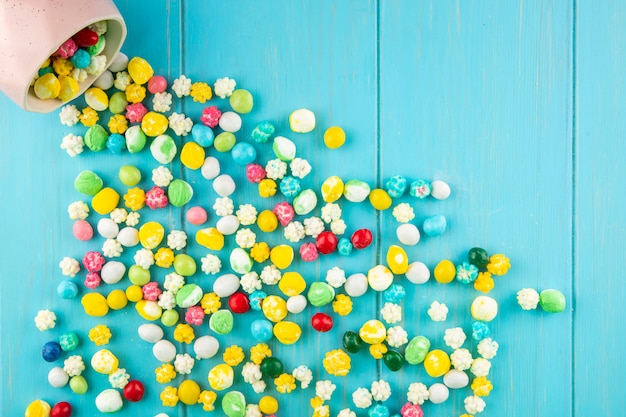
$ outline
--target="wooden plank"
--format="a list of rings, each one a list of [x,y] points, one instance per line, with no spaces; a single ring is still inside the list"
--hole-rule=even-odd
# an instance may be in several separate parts
[[[571,187],[571,66],[572,2],[427,2],[396,1],[380,3],[380,115],[381,181],[398,174],[413,180],[419,178],[444,180],[453,187],[449,201],[401,199],[414,205],[418,226],[427,216],[439,213],[446,215],[450,226],[443,237],[423,239],[416,247],[406,248],[411,260],[423,260],[431,269],[443,258],[460,264],[472,246],[482,246],[492,253],[506,253],[513,265],[506,277],[496,278],[496,288],[489,294],[500,302],[500,315],[489,325],[500,347],[489,377],[495,387],[487,400],[485,415],[516,416],[571,415],[571,310],[555,316],[540,312],[523,312],[516,303],[515,293],[524,286],[541,290],[554,287],[564,292],[571,303]],[[431,335],[432,347],[449,351],[442,338],[445,329],[461,326],[469,336],[472,322],[468,306],[478,293],[457,283],[445,287],[432,282],[417,288],[404,280],[407,291],[404,325],[411,336],[418,334]],[[415,381],[434,382],[419,365],[397,375],[383,369],[383,377],[391,381],[396,407],[404,402],[408,384]],[[424,412],[431,417],[463,414],[463,399],[472,392],[467,388],[452,393],[445,406],[425,405]],[[447,304],[450,310],[446,323],[432,323],[426,313],[433,299]],[[398,243],[394,233],[397,224],[389,212],[383,214],[384,247]],[[476,342],[465,343],[475,353]]]

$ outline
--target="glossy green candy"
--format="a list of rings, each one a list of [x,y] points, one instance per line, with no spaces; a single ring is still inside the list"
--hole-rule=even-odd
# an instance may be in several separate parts
[[[346,331],[343,336],[342,343],[345,350],[350,353],[356,353],[360,351],[363,343],[361,338],[357,332],[353,331]]]
[[[139,152],[145,147],[146,143],[146,136],[139,125],[135,125],[127,129],[125,133],[126,145],[128,150],[131,154]]]
[[[165,326],[169,327],[173,326],[178,323],[179,319],[179,314],[177,310],[165,310],[162,315],[161,317],[161,321]]]
[[[283,371],[283,366],[282,362],[278,359],[274,357],[267,357],[263,359],[260,365],[261,373],[262,371],[263,376],[267,377],[274,378],[278,377]]]
[[[82,194],[92,196],[97,194],[103,187],[103,181],[97,174],[93,172],[88,170],[84,170],[77,176],[74,182],[74,186],[76,190]]]
[[[146,284],[150,281],[151,275],[149,270],[142,267],[138,265],[132,265],[129,269],[128,276],[131,283],[135,285],[142,286]]]
[[[127,104],[128,106],[128,101],[126,100],[126,96],[124,92],[119,91],[111,95],[109,102],[109,111],[114,114],[119,114],[125,111]]]
[[[176,302],[179,307],[183,308],[187,308],[195,305],[199,303],[203,295],[202,289],[198,285],[191,283],[193,284],[188,284],[182,286],[176,294]]]
[[[107,132],[103,127],[98,124],[95,124],[89,128],[84,137],[84,142],[87,147],[91,150],[95,152],[101,151],[106,148],[106,143],[109,136]]]
[[[234,321],[233,320],[233,316],[230,310],[223,309],[218,311],[211,315],[209,322],[209,328],[213,331],[221,335],[225,335],[231,332],[233,328]]]
[[[469,263],[473,265],[482,270],[486,269],[486,267],[489,262],[489,256],[486,250],[478,247],[473,247],[468,253],[468,259]]]
[[[544,311],[552,313],[556,313],[563,312],[566,306],[566,301],[565,297],[563,293],[555,289],[548,289],[540,292],[540,300],[539,302],[541,307]]]
[[[196,263],[194,259],[190,256],[186,254],[179,254],[174,257],[173,265],[176,272],[177,273],[182,276],[185,277],[193,275],[196,271]]]
[[[99,55],[104,49],[106,45],[106,39],[104,35],[100,35],[97,42],[93,45],[86,48],[85,48],[89,55],[92,56]]]
[[[193,196],[193,189],[190,184],[183,180],[179,179],[174,179],[170,184],[168,188],[168,197],[169,201],[173,206],[177,207],[181,207],[189,202]]]
[[[82,394],[86,393],[88,389],[88,385],[86,380],[82,375],[72,376],[69,382],[69,385],[72,391],[76,394]]]
[[[230,132],[223,132],[218,134],[214,139],[213,145],[218,152],[229,152],[233,148],[236,143],[236,138],[234,134]]]
[[[252,110],[253,106],[253,97],[251,93],[247,90],[243,89],[237,89],[230,95],[229,101],[231,106],[234,111],[240,114],[247,114]]]
[[[430,348],[430,340],[424,336],[416,336],[409,342],[405,350],[405,358],[408,363],[414,365],[423,362]]]
[[[132,187],[138,184],[141,180],[142,176],[140,170],[136,167],[132,165],[125,165],[119,168],[118,176],[122,183],[127,186]]]
[[[389,370],[395,372],[401,369],[404,363],[404,359],[400,353],[396,351],[392,350],[388,350],[383,357],[383,361]]]
[[[244,396],[241,392],[237,391],[231,391],[226,393],[222,399],[222,403],[221,404],[223,412],[229,417],[244,417],[246,413],[246,401]]]
[[[315,282],[311,284],[311,285],[307,294],[307,298],[310,304],[316,307],[320,307],[328,304],[334,299],[335,295],[335,289],[328,284],[324,282]]]

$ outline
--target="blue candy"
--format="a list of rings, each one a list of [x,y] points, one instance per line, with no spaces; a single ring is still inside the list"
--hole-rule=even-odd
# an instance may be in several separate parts
[[[272,323],[268,320],[263,319],[259,319],[252,322],[250,328],[252,337],[258,342],[268,342],[272,338],[273,334],[273,327]]]
[[[42,356],[45,361],[49,362],[53,362],[60,358],[62,351],[62,349],[59,343],[55,341],[51,341],[44,344],[42,348]]]
[[[472,338],[477,341],[479,341],[489,336],[490,334],[490,330],[487,324],[481,321],[477,321],[472,324]]]
[[[258,290],[252,293],[249,297],[250,305],[253,310],[257,311],[261,311],[261,304],[263,300],[263,299],[267,297],[267,295],[264,291]]]
[[[79,49],[75,53],[70,59],[70,62],[73,64],[75,68],[83,69],[89,66],[91,59],[91,57],[88,52],[83,49]]]
[[[368,410],[368,416],[371,417],[389,417],[390,413],[388,407],[382,404],[377,404],[373,406]]]
[[[394,304],[398,304],[402,301],[406,294],[406,290],[402,285],[398,284],[394,284],[384,291],[383,295],[386,302],[389,302]]]
[[[213,130],[209,127],[205,125],[201,124],[195,124],[192,128],[191,133],[194,141],[203,147],[208,147],[212,145],[214,140],[214,134]]]
[[[468,284],[472,282],[477,278],[478,274],[478,268],[472,264],[466,261],[456,267],[457,272],[456,275],[456,279],[460,282],[464,284]]]
[[[280,185],[280,190],[282,194],[286,197],[293,197],[299,193],[301,189],[300,182],[297,178],[290,176],[286,176],[281,180]]]
[[[386,181],[385,187],[388,194],[393,198],[397,198],[402,196],[406,190],[407,186],[407,180],[403,176],[397,175],[390,178]]]
[[[58,284],[57,288],[57,292],[61,298],[66,299],[71,299],[75,297],[78,293],[78,289],[77,285],[73,282],[68,280],[64,280]]]
[[[257,154],[255,148],[251,144],[244,142],[240,142],[235,144],[231,151],[231,155],[235,163],[239,165],[246,165],[253,162],[256,158]]]
[[[276,128],[272,124],[266,121],[263,121],[257,125],[254,129],[251,134],[251,138],[258,143],[266,143],[274,132]]]
[[[126,141],[124,136],[120,134],[111,134],[108,138],[106,144],[107,147],[112,153],[117,154],[121,153],[126,147]]]
[[[422,199],[426,197],[431,194],[431,187],[430,182],[425,180],[419,179],[414,181],[410,184],[410,188],[409,192],[411,196],[416,197]]]
[[[339,254],[343,256],[349,256],[353,250],[353,246],[349,239],[345,238],[341,238],[338,242],[337,249]]]
[[[445,232],[447,225],[446,218],[442,215],[434,215],[425,219],[423,223],[423,230],[425,234],[431,237],[439,236]]]

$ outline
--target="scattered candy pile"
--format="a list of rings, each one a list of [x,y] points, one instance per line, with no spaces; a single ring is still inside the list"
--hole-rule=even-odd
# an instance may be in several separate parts
[[[180,75],[170,88],[178,98],[189,96],[202,105],[216,96],[228,100],[231,110],[225,111],[226,103],[204,107],[197,123],[183,113],[170,112],[173,98],[165,78],[156,74],[146,60],[119,55],[84,97],[88,106],[79,111],[73,104],[62,108],[61,122],[71,127],[79,122],[89,129],[83,135],[67,134],[60,145],[72,157],[84,150],[139,153],[146,147],[159,164],[151,171],[153,186],[139,188],[144,172],[129,164],[119,168],[118,178],[128,188],[124,194],[107,185],[97,173],[86,169],[77,175],[73,187],[91,202],[75,201],[67,207],[76,239],[91,243],[96,235],[104,239],[101,247],[87,251],[78,258],[64,257],[59,266],[66,279],[57,286],[59,296],[66,299],[80,298],[85,314],[99,318],[132,304],[139,315],[148,322],[137,329],[141,341],[153,344],[152,352],[159,364],[155,370],[156,383],[165,385],[160,395],[163,407],[197,404],[209,412],[219,404],[228,417],[273,415],[279,411],[279,396],[267,394],[255,402],[236,389],[236,373],[259,395],[272,388],[279,394],[287,394],[298,388],[307,389],[321,366],[330,377],[343,377],[351,372],[351,357],[367,345],[371,356],[393,371],[421,364],[431,378],[443,378],[429,387],[419,381],[408,385],[405,404],[393,416],[421,417],[423,402],[444,403],[451,389],[471,388],[464,402],[466,417],[482,412],[493,384],[487,378],[499,345],[491,336],[488,323],[498,315],[498,302],[487,295],[476,296],[469,309],[472,317],[471,338],[478,344],[474,353],[464,346],[467,336],[461,326],[445,330],[444,342],[451,352],[430,348],[440,344],[423,335],[412,336],[399,324],[402,320],[405,283],[420,285],[430,281],[431,271],[423,262],[411,261],[403,246],[415,246],[420,240],[420,229],[411,221],[416,217],[411,203],[393,201],[408,194],[417,201],[424,198],[447,199],[451,191],[445,182],[394,176],[374,190],[366,181],[329,176],[319,187],[303,187],[312,168],[291,139],[278,135],[272,122],[261,122],[253,129],[249,142],[236,135],[254,104],[253,95],[228,78],[217,79],[213,87]],[[366,250],[378,236],[363,227],[345,237],[349,224],[342,216],[341,200],[359,203],[367,200],[375,210],[392,209],[399,244],[386,247],[385,263],[348,276],[339,265],[328,269],[323,280],[308,282],[296,269],[299,261],[313,262],[323,255],[349,256],[353,250]],[[317,332],[330,332],[338,318],[351,314],[354,301],[370,289],[381,294],[380,319],[364,320],[360,328],[344,331],[342,340],[329,340],[322,363],[304,364],[288,370],[268,344],[274,337],[283,346],[297,343],[305,331],[292,318],[309,307],[331,306],[335,316],[321,311],[312,315],[311,326]],[[438,284],[465,283],[486,295],[494,288],[494,277],[505,275],[511,266],[508,257],[472,247],[465,259],[440,261],[431,273]],[[98,393],[94,404],[100,412],[116,412],[128,401],[141,401],[146,381],[133,380],[110,350],[101,348],[87,361],[95,372],[108,376],[111,388]],[[141,222],[142,213],[157,213],[166,206],[184,207],[203,189],[175,176],[167,165],[177,157],[187,170],[199,170],[218,195],[212,206],[217,221],[209,225],[209,212],[201,206],[185,207],[185,219],[196,232],[192,243],[184,230],[168,230],[157,220]],[[392,411],[383,403],[392,395],[389,383],[381,379],[351,393],[352,404],[372,417],[388,417]],[[74,353],[49,371],[48,379],[53,388],[68,385],[75,394],[83,394],[88,390],[83,357]],[[217,337],[230,334],[240,313],[258,317],[250,325],[251,346],[230,345],[223,348],[222,359],[205,375],[194,375],[195,361],[216,358],[222,347]],[[269,207],[243,203],[236,208],[232,198],[245,184],[221,172],[219,161],[207,152],[227,152]],[[517,296],[524,311],[540,306],[549,313],[565,310],[565,299],[560,291],[524,289]],[[80,346],[76,333],[67,333],[43,345],[42,359],[54,363]],[[315,381],[315,395],[310,402],[313,417],[331,416],[328,402],[337,386],[330,378]],[[51,407],[40,399],[28,405],[25,416],[70,417],[71,407],[67,401]],[[307,109],[298,109],[289,116],[290,129],[297,134],[315,130],[315,114]],[[446,233],[446,218],[439,214],[425,218],[420,228],[428,238]],[[340,148],[347,138],[340,126],[326,129],[323,141],[329,149]],[[105,323],[91,328],[88,339],[97,346],[106,346],[113,335]],[[57,315],[42,309],[34,320],[39,331],[54,329]],[[446,321],[448,306],[434,300],[427,312],[433,321]],[[175,342],[192,346],[195,356],[180,352],[158,323],[173,329]],[[259,164],[256,148],[270,145],[275,158]],[[200,261],[186,253],[190,243],[208,249]],[[211,284],[190,282],[199,272],[217,276]],[[340,417],[355,417],[357,413],[346,407],[334,414]],[[134,251],[133,265],[119,261],[127,251]],[[108,109],[108,129],[98,123]],[[163,280],[157,279],[156,267],[168,272]],[[269,246],[280,230],[283,243]],[[179,385],[168,385],[179,375],[187,376]],[[226,258],[231,271],[222,271]]]

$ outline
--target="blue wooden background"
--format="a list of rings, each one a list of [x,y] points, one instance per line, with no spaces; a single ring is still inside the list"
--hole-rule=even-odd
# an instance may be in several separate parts
[[[421,260],[432,268],[440,259],[462,260],[470,247],[479,246],[509,255],[514,268],[497,282],[492,295],[500,301],[501,312],[491,327],[501,348],[489,375],[494,385],[484,416],[621,416],[626,405],[619,381],[626,370],[621,359],[625,285],[621,272],[624,227],[623,167],[626,101],[624,84],[626,4],[620,1],[361,1],[239,1],[161,0],[150,2],[116,0],[130,31],[123,52],[143,57],[171,81],[181,74],[208,83],[227,75],[255,94],[255,110],[245,118],[243,138],[259,120],[270,119],[298,144],[299,154],[311,161],[314,168],[308,186],[319,185],[328,175],[360,179],[379,185],[392,175],[446,180],[454,190],[449,201],[415,203],[416,222],[438,212],[449,218],[447,234],[407,249],[411,260]],[[87,338],[88,329],[105,321],[115,334],[109,347],[131,375],[147,383],[146,399],[137,404],[126,404],[120,415],[196,416],[204,414],[200,406],[165,409],[160,404],[150,346],[137,338],[136,328],[141,322],[131,305],[102,319],[84,316],[77,300],[61,300],[54,291],[61,278],[58,263],[63,256],[80,257],[94,245],[73,240],[66,205],[80,198],[71,185],[80,170],[91,168],[119,190],[118,167],[130,163],[141,167],[147,187],[154,162],[146,151],[138,155],[84,154],[72,160],[58,147],[64,134],[82,130],[61,126],[56,112],[49,115],[26,114],[7,99],[0,96],[0,124],[3,128],[0,174],[1,261],[0,266],[0,403],[3,416],[20,416],[31,400],[70,401],[80,416],[98,415],[92,402],[99,391],[109,386],[105,376],[87,370],[90,391],[82,397],[48,385],[46,375],[51,366],[40,359],[40,345],[66,331],[77,331],[83,342],[81,352],[87,360],[96,349]],[[433,284],[417,287],[409,284],[403,324],[411,335],[426,334],[441,348],[444,329],[459,325],[468,330],[473,290]],[[272,345],[289,370],[305,362],[313,369],[315,380],[328,378],[320,363],[325,350],[339,347],[342,333],[377,315],[382,300],[370,293],[355,302],[354,314],[338,321],[330,334],[315,334],[308,325],[313,308],[294,319],[305,329],[301,345],[287,347]],[[391,212],[376,214],[368,205],[344,204],[349,231],[370,226],[377,237],[376,246],[346,259],[328,258],[301,268],[310,282],[338,263],[349,273],[360,272],[384,260],[384,249],[397,242]],[[385,403],[398,412],[410,382],[431,382],[420,365],[392,373],[364,353],[353,356],[353,370],[347,378],[329,377],[338,387],[331,403],[331,416],[351,404],[352,391],[382,377],[392,384],[393,396]],[[559,315],[520,311],[514,293],[524,287],[561,289],[569,299],[567,311]],[[314,388],[279,397],[281,416],[309,415]],[[288,132],[288,113],[299,107],[311,108],[318,116],[318,129],[305,136]],[[174,162],[172,172],[192,183],[197,191],[192,204],[212,205],[215,195],[208,181]],[[453,393],[445,405],[425,405],[426,416],[456,416],[462,414],[467,389]],[[335,124],[345,127],[349,139],[342,149],[330,152],[322,143],[323,128]],[[57,329],[40,334],[32,320],[41,308],[53,309],[59,318]],[[425,312],[433,299],[447,303],[451,312],[446,323],[432,323]],[[159,215],[167,229],[184,229],[191,237],[196,229],[183,222],[180,209]],[[234,334],[222,339],[222,347],[234,342],[249,347],[245,334],[251,318],[238,320]],[[198,362],[192,377],[207,389],[206,373],[219,359]],[[241,188],[235,202],[264,205],[253,188]],[[172,108],[198,118],[201,107],[188,100]],[[224,171],[241,179],[242,169],[229,163],[229,155],[219,155]],[[191,243],[188,251],[198,259],[207,252]],[[208,286],[211,279],[199,274],[191,280]],[[268,160],[268,148],[260,149],[260,160]],[[252,403],[260,398],[244,387]]]

